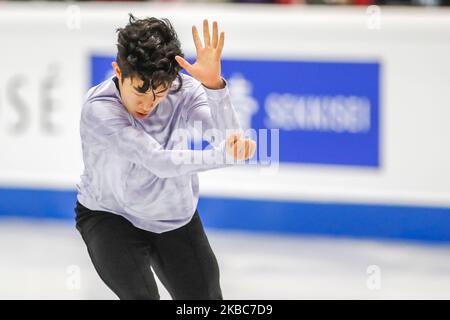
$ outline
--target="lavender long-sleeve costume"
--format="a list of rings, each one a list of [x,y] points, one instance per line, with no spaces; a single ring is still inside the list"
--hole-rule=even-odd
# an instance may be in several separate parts
[[[225,153],[225,130],[240,131],[240,125],[234,108],[230,100],[227,86],[223,89],[213,90],[205,87],[192,77],[183,74],[183,87],[178,93],[170,93],[152,112],[149,117],[142,120],[131,116],[122,103],[119,91],[116,85],[117,78],[113,76],[88,91],[81,113],[80,129],[84,164],[85,168],[78,186],[78,201],[89,209],[107,211],[123,216],[137,227],[151,232],[160,233],[178,228],[189,222],[196,209],[199,196],[199,184],[197,172],[229,166],[225,161],[215,163],[176,161],[172,159],[184,159],[206,154],[220,160]],[[211,147],[208,151],[189,150],[188,145],[180,145],[177,129],[189,129],[200,121],[203,132],[209,129],[217,129],[220,134],[210,141]],[[178,87],[179,83],[177,79],[172,85],[172,89]]]

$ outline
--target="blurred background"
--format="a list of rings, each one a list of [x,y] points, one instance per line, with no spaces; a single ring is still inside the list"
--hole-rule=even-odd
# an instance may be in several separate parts
[[[111,75],[110,64],[116,53],[116,29],[127,24],[129,11],[139,18],[151,16],[169,18],[177,31],[186,56],[195,59],[191,25],[201,26],[202,19],[217,20],[226,37],[223,59],[223,75],[228,80],[231,96],[244,127],[257,131],[259,163],[201,173],[199,211],[220,264],[222,289],[226,299],[450,299],[450,152],[448,148],[450,133],[450,12],[448,0],[326,0],[278,1],[150,1],[141,2],[73,1],[0,1],[0,299],[117,299],[96,274],[80,236],[74,226],[75,188],[83,169],[79,129],[80,110],[86,90]],[[170,298],[165,289],[160,286],[162,299]]]

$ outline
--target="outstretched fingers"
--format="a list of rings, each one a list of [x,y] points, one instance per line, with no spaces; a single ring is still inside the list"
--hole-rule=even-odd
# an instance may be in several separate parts
[[[217,48],[217,52],[219,57],[221,56],[224,45],[225,36],[224,32],[221,32],[218,45]]]
[[[203,48],[200,37],[197,29],[195,25],[193,26],[192,27],[192,31],[193,39],[197,52],[201,49]]]
[[[201,49],[209,46],[217,50],[218,56],[220,57],[222,53],[224,45],[225,35],[222,31],[219,35],[218,25],[218,21],[213,21],[212,39],[211,37],[208,20],[204,18],[203,23],[203,45],[196,26],[192,26],[192,30],[193,40],[196,48],[197,54]]]
[[[213,23],[213,32],[212,47],[215,48],[217,47],[218,43],[218,37],[219,39],[218,32],[218,24],[215,20]]]
[[[209,23],[207,19],[206,18],[203,22],[203,31],[204,41],[205,47],[206,47],[211,45],[210,36]]]
[[[175,56],[175,59],[181,67],[190,73],[191,73],[192,65],[186,60],[183,57],[179,56]]]

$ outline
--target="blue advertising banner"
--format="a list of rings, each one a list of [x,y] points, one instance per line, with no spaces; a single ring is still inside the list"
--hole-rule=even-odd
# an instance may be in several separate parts
[[[223,59],[222,64],[222,73],[227,80],[232,101],[237,111],[243,128],[264,129],[279,129],[279,162],[375,167],[380,167],[379,152],[380,123],[379,119],[380,107],[379,103],[380,89],[380,64],[376,62],[275,61],[271,60],[235,60]],[[107,56],[91,56],[91,85],[96,85],[111,74],[111,63],[115,57]],[[268,140],[269,151],[272,146]]]

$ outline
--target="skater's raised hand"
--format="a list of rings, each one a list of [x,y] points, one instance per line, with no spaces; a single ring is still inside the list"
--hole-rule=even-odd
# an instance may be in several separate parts
[[[224,32],[221,32],[219,37],[218,24],[215,20],[213,23],[213,27],[212,40],[211,37],[209,27],[209,23],[206,18],[203,22],[203,32],[204,46],[203,46],[196,27],[195,24],[192,28],[192,33],[197,55],[196,62],[191,64],[180,56],[176,56],[175,58],[179,65],[183,68],[196,79],[202,83],[206,87],[212,89],[219,89],[224,87],[224,83],[221,76],[221,56],[224,45]]]

